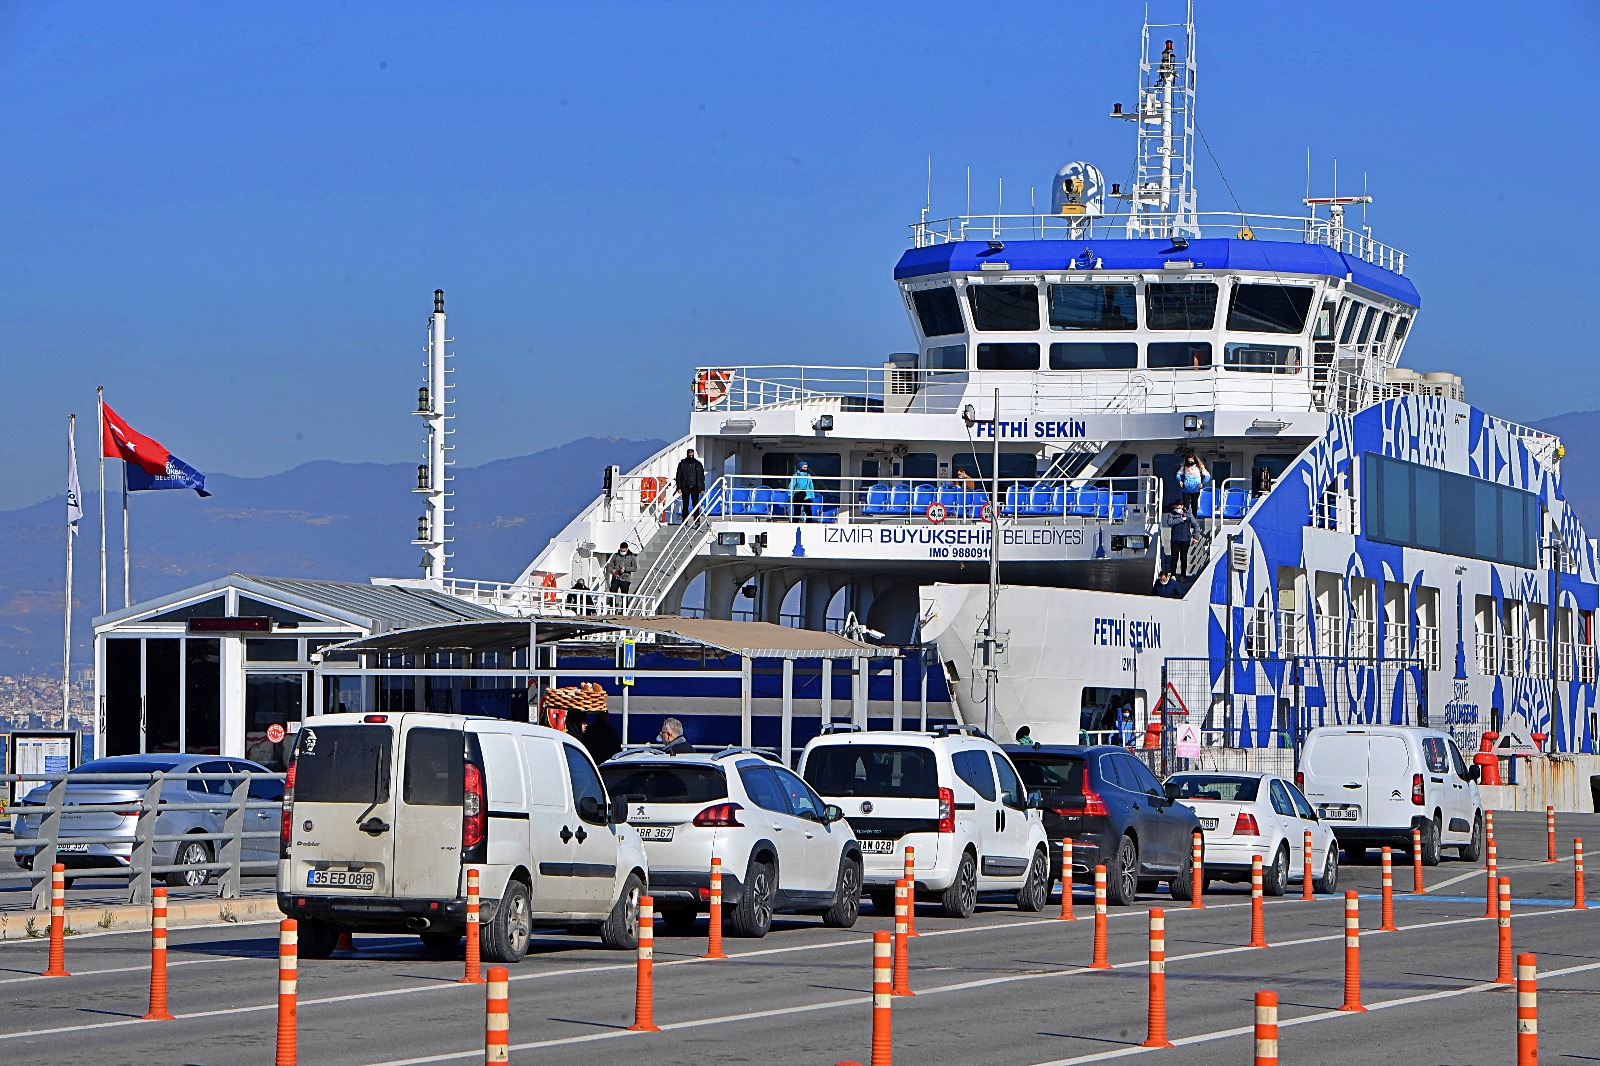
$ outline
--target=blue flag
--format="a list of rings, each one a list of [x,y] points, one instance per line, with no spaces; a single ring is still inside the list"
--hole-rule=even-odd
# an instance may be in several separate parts
[[[170,489],[193,489],[201,498],[212,495],[205,490],[205,475],[171,454],[166,457],[164,474],[151,474],[141,467],[132,463],[124,463],[126,488],[131,491]]]

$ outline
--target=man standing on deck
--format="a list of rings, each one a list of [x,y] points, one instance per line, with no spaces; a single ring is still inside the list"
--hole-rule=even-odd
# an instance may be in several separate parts
[[[683,514],[684,521],[698,504],[705,488],[705,467],[696,457],[694,449],[690,448],[677,466],[675,476],[676,485],[683,500]]]
[[[610,577],[610,592],[627,594],[630,590],[632,578],[637,569],[637,555],[631,551],[627,542],[623,542],[616,553],[612,556],[609,566]]]
[[[1171,528],[1171,550],[1172,562],[1171,569],[1174,574],[1187,577],[1189,570],[1189,550],[1196,533],[1196,523],[1183,502],[1173,504],[1171,517],[1169,521]]]

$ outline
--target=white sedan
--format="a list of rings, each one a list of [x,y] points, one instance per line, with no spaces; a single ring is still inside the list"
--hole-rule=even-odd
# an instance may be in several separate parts
[[[1207,880],[1249,882],[1253,856],[1260,855],[1264,867],[1263,892],[1275,896],[1283,896],[1290,881],[1303,881],[1305,829],[1312,832],[1313,890],[1322,893],[1334,892],[1338,882],[1339,848],[1334,832],[1319,819],[1308,802],[1291,781],[1272,774],[1238,771],[1184,771],[1168,777],[1165,787],[1167,795],[1194,810],[1200,820],[1204,839],[1204,874]]]

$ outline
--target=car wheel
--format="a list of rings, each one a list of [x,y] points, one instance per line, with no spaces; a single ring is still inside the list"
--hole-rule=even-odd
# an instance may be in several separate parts
[[[617,950],[636,950],[638,943],[641,898],[644,894],[644,881],[636,874],[630,873],[625,880],[619,896],[606,920],[599,927],[601,942],[605,947]]]
[[[736,936],[747,938],[760,938],[765,936],[771,925],[776,894],[776,871],[772,864],[752,860],[749,867],[744,889],[739,902],[733,909],[730,924],[732,933]]]
[[[1137,845],[1130,836],[1122,836],[1109,877],[1107,897],[1110,904],[1117,906],[1128,906],[1137,898],[1139,862]]]
[[[340,929],[335,923],[321,919],[300,919],[297,924],[297,952],[300,957],[319,960],[329,958],[336,948],[340,937]]]
[[[956,870],[954,881],[941,895],[941,905],[944,916],[965,919],[971,917],[975,910],[978,894],[976,860],[971,850],[964,852]]]
[[[1288,886],[1290,858],[1287,844],[1281,845],[1272,862],[1265,872],[1263,880],[1263,891],[1265,895],[1279,897],[1284,895]]]
[[[671,935],[687,936],[694,933],[699,914],[698,908],[693,906],[668,905],[660,908],[658,913],[664,930]]]
[[[1438,866],[1440,862],[1440,821],[1437,814],[1433,819],[1424,821],[1421,827],[1421,860],[1423,865],[1431,867]]]
[[[204,886],[211,878],[211,871],[200,868],[211,861],[209,846],[203,841],[192,840],[179,842],[173,863],[186,868],[168,872],[165,876],[168,886],[180,888],[198,888]]]
[[[508,883],[493,920],[481,927],[480,936],[481,954],[486,961],[498,963],[517,963],[526,955],[531,935],[531,909],[528,885],[513,878]]]
[[[420,933],[419,938],[425,950],[431,954],[443,956],[453,954],[461,942],[463,934],[459,929],[454,931],[433,931]]]
[[[1193,880],[1194,858],[1191,850],[1185,852],[1180,865],[1179,872],[1169,881],[1169,891],[1171,898],[1177,901],[1191,901],[1193,897]]]
[[[1030,864],[1024,884],[1016,895],[1016,905],[1019,910],[1029,912],[1037,912],[1043,909],[1048,899],[1050,887],[1050,878],[1048,872],[1048,859],[1045,851],[1041,850],[1036,852]]]
[[[855,924],[860,912],[862,873],[861,862],[845,856],[841,861],[834,904],[823,915],[823,923],[830,928],[850,928]]]
[[[1484,842],[1484,827],[1482,818],[1479,814],[1475,818],[1471,840],[1468,844],[1462,845],[1459,850],[1459,854],[1462,860],[1472,863],[1477,863],[1482,858]]]
[[[1339,876],[1339,849],[1336,842],[1331,842],[1328,848],[1322,876],[1313,882],[1314,891],[1321,893],[1333,893],[1337,888]]]

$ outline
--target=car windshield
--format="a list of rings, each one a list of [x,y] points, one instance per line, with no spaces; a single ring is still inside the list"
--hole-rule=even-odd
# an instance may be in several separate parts
[[[728,795],[725,774],[720,768],[700,765],[623,764],[607,763],[600,766],[600,773],[610,794],[615,797],[656,803],[704,803],[724,798]]]
[[[1252,802],[1257,798],[1260,782],[1260,778],[1222,775],[1175,775],[1166,783],[1166,792],[1169,798],[1184,800],[1215,800],[1237,802]]]
[[[939,786],[934,753],[929,748],[859,744],[836,744],[815,748],[808,757],[803,776],[822,796],[891,796],[917,798],[937,798]]]
[[[1082,795],[1085,759],[1075,756],[1022,755],[1013,753],[1012,758],[1019,774],[1027,787],[1031,790],[1063,792]]]
[[[297,802],[378,803],[388,801],[393,730],[390,726],[356,725],[303,727],[300,731],[295,756],[295,798]]]

